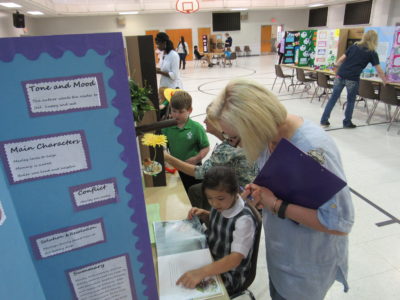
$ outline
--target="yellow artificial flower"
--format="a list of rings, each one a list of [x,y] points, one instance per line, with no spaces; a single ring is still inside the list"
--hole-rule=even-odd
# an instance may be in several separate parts
[[[159,135],[150,133],[146,133],[143,137],[142,140],[142,144],[146,146],[156,147],[157,146],[166,146],[167,144],[167,138],[166,136],[161,134]]]

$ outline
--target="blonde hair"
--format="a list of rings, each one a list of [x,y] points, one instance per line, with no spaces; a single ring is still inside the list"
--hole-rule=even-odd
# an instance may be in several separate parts
[[[170,103],[172,108],[180,110],[182,109],[186,109],[188,110],[192,108],[192,98],[190,94],[185,91],[179,90],[181,91],[177,91],[172,95]]]
[[[377,47],[378,43],[378,35],[375,30],[371,30],[363,34],[362,40],[360,42],[356,42],[356,45],[367,48],[367,49],[371,51],[375,51]]]
[[[261,153],[267,146],[278,134],[278,127],[285,122],[287,116],[287,112],[285,108],[273,93],[257,82],[243,79],[231,80],[224,89],[213,102],[208,114],[211,118],[220,120],[235,128],[241,140],[243,149],[249,161],[255,161]]]
[[[166,100],[164,93],[164,92],[166,88],[167,87],[159,87],[158,94],[160,104],[161,103],[165,101],[163,100]]]
[[[218,121],[218,118],[211,113],[212,102],[207,106],[206,111],[207,116],[206,117],[209,124],[219,131],[222,131]]]

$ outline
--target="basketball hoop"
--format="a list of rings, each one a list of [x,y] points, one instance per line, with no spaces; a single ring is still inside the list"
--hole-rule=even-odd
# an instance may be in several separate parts
[[[199,10],[199,4],[198,0],[178,0],[176,3],[176,10],[182,13],[188,14],[193,13]]]

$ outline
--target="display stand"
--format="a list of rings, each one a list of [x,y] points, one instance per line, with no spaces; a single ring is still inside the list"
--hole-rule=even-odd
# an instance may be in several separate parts
[[[0,79],[2,83],[2,95],[0,103],[0,153],[2,162],[0,169],[0,199],[3,208],[0,217],[0,266],[0,299],[127,299],[158,299],[147,224],[140,169],[131,109],[122,36],[119,32],[102,34],[72,35],[0,39]]]
[[[150,124],[159,121],[159,110],[158,89],[156,73],[156,66],[153,51],[154,48],[152,36],[147,35],[145,36],[131,36],[125,37],[126,41],[128,61],[130,77],[132,79],[141,87],[145,86],[151,89],[150,99],[156,110],[146,112],[142,121],[137,123],[138,126]],[[164,159],[162,147],[152,148],[139,144],[140,153],[142,159],[154,157],[154,150],[156,153],[157,161],[164,167]],[[154,176],[144,175],[145,186],[147,187],[166,186],[165,168],[162,172]]]

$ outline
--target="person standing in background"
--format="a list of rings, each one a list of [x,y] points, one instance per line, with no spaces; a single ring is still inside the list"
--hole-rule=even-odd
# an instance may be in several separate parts
[[[278,56],[279,54],[279,59],[278,64],[281,64],[284,57],[285,47],[285,39],[283,36],[277,46]]]
[[[233,43],[232,37],[228,34],[230,33],[225,33],[226,38],[224,47],[225,49],[233,47],[232,46],[232,41]]]
[[[164,51],[164,56],[159,68],[156,68],[156,73],[161,75],[160,83],[159,87],[164,87],[176,89],[177,88],[182,88],[182,83],[180,79],[179,64],[179,56],[174,49],[173,44],[168,35],[164,32],[159,32],[156,37],[155,40],[157,47],[160,51]]]
[[[376,32],[371,30],[363,34],[362,40],[349,47],[346,51],[337,61],[335,65],[338,69],[335,80],[332,94],[326,106],[320,121],[321,126],[326,127],[330,125],[329,118],[332,110],[340,96],[344,86],[347,90],[347,103],[345,111],[345,117],[343,121],[343,128],[356,128],[357,126],[352,123],[352,116],[359,85],[360,75],[364,68],[370,63],[374,66],[379,76],[382,80],[383,84],[387,82],[386,77],[379,63],[379,57],[375,50],[376,50],[378,43],[378,36]]]
[[[188,45],[185,41],[183,36],[181,36],[181,39],[177,46],[176,50],[179,55],[180,59],[179,64],[179,68],[180,70],[182,65],[183,65],[182,69],[185,69],[186,63],[186,57],[188,54]]]

